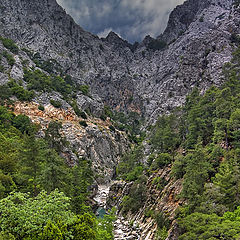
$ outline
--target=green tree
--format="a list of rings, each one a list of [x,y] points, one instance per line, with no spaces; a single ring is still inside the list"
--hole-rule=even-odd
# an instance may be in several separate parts
[[[223,193],[223,197],[221,199],[221,203],[228,207],[231,210],[235,208],[233,207],[239,204],[240,204],[240,198],[239,200],[240,192],[240,182],[239,178],[240,172],[239,166],[235,159],[231,158],[226,160],[221,164],[219,169],[218,172],[213,179],[213,183],[220,188],[219,189],[219,190],[222,195]]]
[[[45,161],[44,161],[40,175],[40,183],[43,188],[48,192],[50,192],[57,188],[66,193],[67,193],[71,190],[67,188],[69,179],[68,170],[63,158],[60,157],[55,150],[47,149],[44,154],[45,154]]]
[[[43,140],[37,140],[33,135],[29,136],[25,135],[24,138],[24,143],[21,156],[22,158],[22,170],[21,174],[23,182],[25,181],[26,188],[25,191],[30,191],[36,197],[40,190],[40,180],[39,178],[41,174],[42,169],[42,165],[44,161],[44,152],[43,154],[45,144]]]
[[[44,190],[36,198],[32,198],[27,194],[14,192],[7,197],[1,200],[0,201],[0,230],[13,235],[17,239],[38,239],[38,236],[43,232],[44,228],[50,220],[53,224],[58,223],[59,219],[63,219],[66,224],[70,224],[74,220],[75,216],[70,210],[70,199],[60,192],[56,190],[48,195]]]
[[[93,180],[93,173],[91,169],[91,165],[88,160],[83,159],[79,159],[79,161],[78,166],[73,167],[71,170],[71,205],[75,213],[79,214],[83,213],[86,209],[86,204],[88,193],[88,189],[91,184],[92,184]]]
[[[54,149],[59,153],[61,153],[63,146],[66,146],[67,144],[67,142],[65,138],[61,135],[60,131],[62,127],[62,124],[59,122],[55,121],[51,121],[46,131],[45,132],[45,138],[48,144],[50,149]]]
[[[186,156],[186,174],[184,175],[183,188],[181,195],[185,198],[189,200],[189,205],[190,209],[195,207],[196,206],[200,203],[201,197],[202,194],[204,189],[204,185],[208,179],[209,177],[209,173],[212,169],[212,168],[211,164],[207,161],[207,157],[205,152],[201,145],[201,141],[196,147],[196,149],[194,150]]]

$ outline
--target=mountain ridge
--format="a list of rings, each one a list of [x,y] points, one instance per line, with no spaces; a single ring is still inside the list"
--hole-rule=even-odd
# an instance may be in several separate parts
[[[73,19],[54,1],[44,1],[36,5],[37,14],[28,14],[26,8],[34,8],[34,3],[26,1],[18,1],[16,6],[12,6],[12,1],[4,0],[5,11],[1,10],[2,19],[6,22],[1,25],[1,34],[10,38],[40,54],[45,59],[54,59],[61,65],[65,72],[73,77],[76,82],[86,83],[90,85],[93,93],[99,95],[103,102],[115,109],[123,111],[138,111],[147,118],[154,122],[159,114],[182,104],[186,96],[194,86],[198,85],[204,90],[212,84],[219,84],[219,72],[213,70],[209,63],[216,62],[216,66],[219,70],[225,62],[229,61],[232,50],[230,44],[230,31],[228,34],[224,29],[226,18],[219,19],[218,23],[211,18],[210,14],[218,16],[224,13],[230,16],[231,12],[232,1],[209,1],[199,2],[199,9],[183,24],[172,29],[172,25],[178,21],[185,13],[186,9],[192,9],[194,2],[189,0],[175,9],[170,16],[168,26],[163,34],[155,40],[149,38],[133,48],[124,40],[113,38],[110,42],[109,38],[101,39],[85,31],[75,23]],[[213,42],[219,39],[225,46],[220,46],[210,55],[205,57],[205,52],[209,51],[207,42]],[[205,22],[200,22],[202,11],[206,11]],[[196,66],[196,62],[202,62],[203,67]],[[224,47],[223,54],[215,53]],[[211,80],[204,80],[209,73]],[[159,46],[158,40],[166,42]],[[218,58],[227,60],[219,62]],[[22,14],[20,21],[16,19]],[[28,15],[28,23],[24,18]],[[181,70],[183,64],[186,71]],[[199,37],[193,36],[199,33]],[[188,27],[192,30],[187,31]],[[200,42],[195,44],[196,40]],[[210,10],[214,9],[215,13]],[[167,97],[169,94],[172,98]]]

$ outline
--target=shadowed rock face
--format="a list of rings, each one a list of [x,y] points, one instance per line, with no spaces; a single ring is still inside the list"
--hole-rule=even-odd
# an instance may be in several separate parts
[[[66,73],[72,75],[75,81],[91,85],[92,93],[98,95],[104,103],[109,105],[114,109],[125,111],[134,111],[141,112],[150,122],[154,122],[158,115],[182,104],[186,96],[194,86],[199,86],[204,92],[211,84],[221,84],[221,68],[224,63],[230,60],[231,56],[230,36],[234,32],[238,33],[239,14],[237,10],[232,7],[232,0],[188,0],[183,5],[179,6],[171,13],[168,25],[164,33],[157,38],[169,44],[161,50],[155,50],[148,47],[153,39],[149,37],[139,44],[133,46],[112,33],[105,39],[100,39],[92,34],[85,31],[75,23],[71,17],[53,0],[34,1],[22,0],[2,0],[0,8],[0,34],[10,37],[22,46],[27,47],[40,54],[43,59],[55,59]]]

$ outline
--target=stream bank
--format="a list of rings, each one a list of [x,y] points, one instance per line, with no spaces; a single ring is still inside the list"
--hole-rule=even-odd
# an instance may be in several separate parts
[[[134,223],[128,221],[122,216],[117,212],[117,219],[114,223],[114,239],[117,240],[140,240],[141,232],[140,228]],[[107,210],[106,208],[107,199],[109,195],[110,187],[116,182],[112,182],[112,183],[105,185],[100,185],[98,186],[98,190],[96,195],[94,198],[98,205],[98,210],[97,208],[96,214],[98,217],[102,217],[106,214]]]

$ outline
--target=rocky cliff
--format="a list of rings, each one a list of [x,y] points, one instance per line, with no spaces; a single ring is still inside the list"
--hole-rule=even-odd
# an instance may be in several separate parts
[[[70,144],[62,153],[67,160],[69,165],[74,166],[77,162],[76,154],[80,157],[93,160],[92,161],[95,177],[99,183],[103,183],[110,182],[115,172],[115,167],[123,154],[129,150],[129,143],[126,134],[117,130],[113,131],[108,128],[112,125],[110,121],[102,121],[101,119],[90,117],[86,120],[86,127],[79,124],[82,119],[77,116],[70,107],[68,110],[58,109],[49,104],[45,106],[44,111],[38,109],[39,105],[33,102],[27,103],[16,102],[13,106],[14,112],[17,115],[22,114],[26,115],[35,123],[41,125],[40,135],[45,133],[43,132],[48,126],[51,121],[58,121],[62,123],[61,133]]]
[[[234,8],[232,0],[213,0],[195,1],[189,0],[174,10],[170,16],[169,22],[165,32],[156,39],[146,37],[142,43],[133,46],[112,33],[105,39],[101,39],[85,31],[75,23],[71,17],[53,0],[35,1],[15,1],[3,0],[0,5],[1,17],[0,34],[14,39],[20,46],[29,48],[46,60],[53,59],[60,65],[64,72],[71,75],[76,82],[86,83],[90,85],[93,93],[98,95],[104,103],[109,105],[114,109],[125,111],[136,111],[142,114],[149,120],[154,121],[160,113],[165,112],[174,107],[182,104],[186,95],[194,86],[198,86],[204,91],[212,84],[221,84],[221,68],[225,62],[229,61],[232,49],[231,42],[231,34],[238,34],[238,26],[239,20],[238,11]]]

